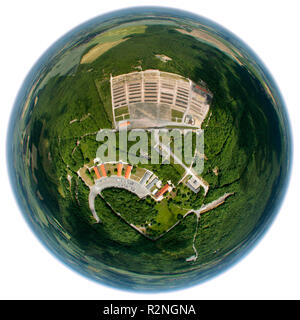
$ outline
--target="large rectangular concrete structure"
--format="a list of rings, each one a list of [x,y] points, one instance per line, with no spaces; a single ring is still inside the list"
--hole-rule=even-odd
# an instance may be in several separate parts
[[[134,72],[113,77],[111,75],[111,92],[113,113],[116,127],[118,127],[116,122],[127,119],[133,120],[138,119],[162,120],[172,122],[179,121],[172,116],[172,112],[182,113],[181,121],[190,124],[200,127],[208,112],[210,103],[213,95],[207,88],[194,83],[189,79],[176,74],[165,72],[158,70],[147,70],[139,72]]]

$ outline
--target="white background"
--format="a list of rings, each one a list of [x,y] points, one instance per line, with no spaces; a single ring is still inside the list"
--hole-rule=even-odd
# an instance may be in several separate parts
[[[300,259],[299,170],[300,107],[299,103],[300,81],[299,53],[300,7],[297,0],[275,1],[258,0],[246,1],[186,0],[182,1],[154,0],[150,1],[118,0],[103,1],[81,0],[11,1],[1,1],[0,8],[0,82],[0,100],[1,108],[0,123],[1,155],[0,172],[0,210],[1,214],[0,231],[0,299],[236,299],[300,299]],[[7,125],[14,100],[22,82],[32,66],[50,45],[65,33],[79,24],[93,17],[109,11],[136,5],[157,5],[168,6],[186,10],[202,15],[220,24],[234,33],[246,42],[258,55],[270,70],[278,85],[286,102],[293,130],[294,146],[294,165],[289,189],[281,210],[268,232],[259,244],[244,259],[222,274],[200,285],[183,290],[158,294],[142,294],[116,290],[91,281],[70,270],[49,253],[37,239],[25,222],[15,202],[9,183],[6,168],[5,149]]]

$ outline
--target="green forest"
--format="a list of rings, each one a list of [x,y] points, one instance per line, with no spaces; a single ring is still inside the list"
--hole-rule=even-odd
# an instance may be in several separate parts
[[[179,273],[193,269],[202,270],[213,264],[245,240],[261,219],[275,185],[280,169],[281,155],[280,132],[275,111],[261,84],[248,70],[217,49],[164,25],[149,25],[143,33],[128,36],[127,40],[110,49],[93,62],[77,66],[75,75],[58,75],[50,79],[38,93],[38,101],[32,112],[30,131],[30,150],[34,144],[38,150],[36,175],[38,182],[38,188],[44,200],[43,204],[50,209],[56,219],[71,236],[71,242],[83,249],[86,255],[99,260],[108,266],[138,273],[148,274]],[[103,198],[97,196],[95,206],[102,223],[97,224],[93,219],[88,204],[89,189],[77,175],[78,169],[91,162],[95,157],[99,144],[96,140],[97,131],[102,128],[112,128],[109,76],[132,72],[137,64],[144,69],[154,69],[181,74],[196,82],[203,80],[214,95],[211,107],[212,116],[204,121],[205,135],[205,164],[202,176],[211,185],[205,198],[202,191],[196,194],[180,184],[176,189],[176,195],[157,206],[152,199],[141,200],[125,190],[108,189],[103,191]],[[234,197],[230,197],[223,205],[201,216],[195,243],[199,256],[195,262],[185,262],[193,253],[192,245],[196,224],[196,216],[192,214],[182,219],[184,212],[181,208],[197,208],[218,198],[226,192],[235,192]],[[127,220],[141,225],[151,223],[153,235],[158,234],[162,227],[180,220],[176,227],[156,241],[149,240],[134,230],[112,211],[107,202]],[[182,175],[182,168],[170,163],[170,165],[152,165],[148,167],[165,182],[170,179],[176,184]],[[173,59],[165,63],[156,58],[155,54],[164,54]],[[218,174],[213,172],[218,167]]]

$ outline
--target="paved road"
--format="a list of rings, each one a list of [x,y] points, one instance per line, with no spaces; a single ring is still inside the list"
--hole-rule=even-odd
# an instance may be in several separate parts
[[[204,183],[201,177],[200,179],[194,172],[192,166],[193,163],[191,163],[190,167],[187,167],[182,161],[182,160],[177,157],[172,151],[170,147],[163,144],[159,141],[159,137],[158,135],[154,135],[156,144],[155,145],[154,147],[157,152],[164,156],[162,152],[162,150],[166,152],[168,155],[169,156],[173,157],[175,161],[183,167],[185,171],[185,173],[177,184],[180,184],[187,175],[192,175],[193,177],[197,177],[205,191],[205,195],[207,194],[209,187],[209,186]],[[161,149],[159,147],[160,145]]]
[[[223,203],[225,202],[226,198],[227,198],[235,193],[225,193],[224,195],[213,201],[207,204],[203,205],[198,209],[197,210],[193,210],[189,211],[186,215],[191,212],[193,212],[198,216],[217,207]]]

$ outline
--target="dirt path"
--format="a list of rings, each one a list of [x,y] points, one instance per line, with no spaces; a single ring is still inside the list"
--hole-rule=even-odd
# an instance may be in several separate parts
[[[195,246],[195,242],[197,233],[198,231],[199,225],[200,215],[197,215],[197,221],[196,228],[194,233],[193,242],[192,246],[194,251],[195,255],[190,256],[192,257],[186,258],[187,263],[188,262],[193,261],[196,261],[198,257],[198,252]]]

